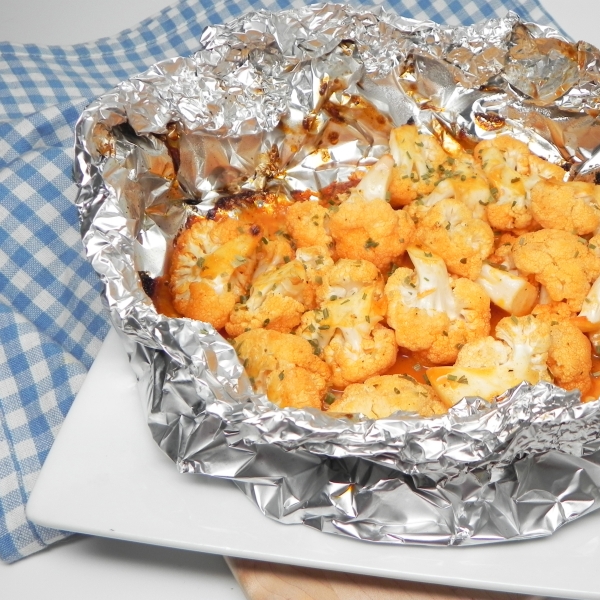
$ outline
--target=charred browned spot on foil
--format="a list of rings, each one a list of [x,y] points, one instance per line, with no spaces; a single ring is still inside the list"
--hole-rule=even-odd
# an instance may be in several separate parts
[[[299,191],[301,190],[292,190],[291,195],[292,199],[297,202],[306,201],[310,200],[312,196],[318,195],[310,190]]]
[[[302,127],[305,131],[309,132],[313,130],[315,125],[316,120],[316,116],[313,114],[307,114],[303,119],[302,123]]]
[[[94,128],[92,136],[98,151],[101,155],[106,157],[115,155],[115,144],[114,137],[109,129],[102,123],[97,123]]]
[[[339,132],[335,131],[331,131],[328,136],[328,140],[331,145],[336,145],[339,141]]]
[[[333,121],[339,123],[345,123],[345,120],[339,106],[333,104],[328,101],[324,107],[324,108],[330,116]]]
[[[339,194],[347,193],[360,182],[360,178],[351,178],[345,182],[334,182],[321,189],[320,194],[322,201],[328,203],[336,200]]]
[[[319,87],[319,94],[322,96],[326,94],[328,87],[328,81],[326,80],[322,80]]]
[[[504,127],[505,123],[505,119],[500,115],[496,113],[491,112],[487,113],[475,113],[474,117],[477,124],[480,128],[486,131],[496,131]]]
[[[168,152],[173,162],[173,166],[176,174],[178,172],[180,164],[180,134],[176,123],[169,123],[167,126],[167,133],[159,137],[164,140]]]
[[[145,271],[139,271],[138,273],[142,287],[147,296],[151,298],[154,294],[155,288],[155,279],[149,276],[149,274]]]

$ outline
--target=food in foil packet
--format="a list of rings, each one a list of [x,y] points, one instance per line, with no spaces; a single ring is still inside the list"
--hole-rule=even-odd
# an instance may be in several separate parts
[[[230,337],[254,388],[280,406],[305,407],[384,418],[399,410],[429,416],[442,413],[466,396],[478,396],[489,401],[523,382],[551,381],[567,390],[578,389],[585,401],[597,398],[600,390],[591,377],[600,367],[592,351],[600,326],[600,185],[568,180],[564,169],[533,154],[526,144],[507,134],[482,141],[469,153],[457,143],[447,152],[435,136],[408,123],[390,131],[390,152],[364,171],[355,172],[353,185],[338,195],[314,190],[297,195],[254,193],[223,198],[204,216],[191,216],[176,239],[168,273],[166,292],[155,298],[159,312],[164,302],[183,316],[208,322]]]
[[[329,3],[276,13],[250,13],[226,25],[206,28],[196,55],[161,62],[96,100],[84,111],[77,128],[76,161],[83,240],[90,260],[104,281],[111,318],[121,332],[147,406],[148,422],[155,440],[183,471],[232,479],[271,518],[365,540],[395,543],[470,544],[539,537],[598,507],[600,433],[600,359],[600,168],[598,50],[584,43],[570,44],[551,29],[523,22],[515,15],[467,27],[452,28]]]

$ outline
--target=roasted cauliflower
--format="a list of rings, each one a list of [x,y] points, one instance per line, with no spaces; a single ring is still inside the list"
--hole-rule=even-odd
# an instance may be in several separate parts
[[[562,181],[564,173],[561,167],[552,164],[534,155],[524,143],[505,135],[480,142],[474,150],[474,155],[479,162],[490,184],[490,189],[493,201],[487,206],[488,221],[493,228],[500,231],[527,230],[536,226],[531,210],[531,188],[542,179],[549,180]]]
[[[211,323],[216,329],[224,328],[236,303],[247,291],[255,264],[254,251],[260,239],[260,229],[249,226],[242,227],[238,222],[232,219],[224,219],[216,221],[207,219],[197,219],[178,236],[172,259],[170,273],[170,286],[174,306],[179,313],[187,317]]]
[[[449,157],[444,151],[436,138],[429,134],[420,134],[415,125],[404,125],[392,130],[390,138],[390,150],[395,164],[393,170],[389,187],[390,200],[392,207],[398,208],[408,204],[420,197],[426,196],[432,192],[443,171],[442,167]],[[449,162],[446,166],[450,168]]]
[[[450,279],[444,262],[438,255],[410,246],[408,252],[414,266],[414,270],[402,267],[397,269],[386,283],[385,292],[388,301],[387,322],[394,329],[398,345],[414,352],[423,361],[432,364],[450,364],[455,360],[460,348],[466,343],[489,334],[490,308],[489,300],[481,286],[465,278]]]
[[[494,233],[487,223],[479,219],[475,219],[467,206],[457,199],[445,199],[434,205],[418,222],[415,237],[416,242],[432,252],[442,257],[451,273],[474,280],[479,276],[484,261],[492,252],[494,248]]]
[[[581,236],[596,232],[600,224],[600,187],[592,183],[578,182],[564,182],[540,180],[531,190],[531,212],[536,221],[545,229],[558,229],[574,233]]]
[[[550,229],[523,234],[514,245],[512,253],[516,267],[524,274],[534,276],[535,280],[543,286],[553,301],[565,301],[573,312],[580,311],[592,284],[600,274],[600,259],[589,248],[586,240],[566,231]]]
[[[340,390],[355,382],[362,381],[371,376],[383,373],[395,363],[397,350],[393,331],[379,324],[385,313],[385,300],[383,296],[383,278],[374,266],[365,261],[341,259],[329,272],[324,283],[324,292],[319,292],[320,297],[330,298],[322,301],[318,309],[304,313],[297,333],[312,345],[316,354],[323,357],[332,370],[332,384],[334,388]]]
[[[322,206],[316,202],[312,201],[303,201],[294,203],[286,210],[285,222],[290,235],[298,248],[314,246],[326,247],[329,253],[333,251],[334,247],[334,243],[329,231],[329,212]]]
[[[265,393],[269,399],[281,407],[308,408],[320,409],[329,388],[330,369],[321,359],[314,355],[311,345],[299,336],[261,329],[256,329],[242,334],[233,341],[233,345],[256,391]]]
[[[336,253],[341,258],[362,259],[370,261],[385,273],[394,261],[402,256],[413,235],[414,225],[411,218],[404,211],[395,211],[385,200],[387,187],[393,165],[393,159],[388,155],[384,155],[368,172],[346,200],[340,204],[332,214],[330,220],[330,230],[335,243]]]
[[[466,344],[460,351],[454,366],[429,368],[427,372],[428,377],[435,392],[447,406],[452,406],[466,396],[478,396],[488,401],[524,381],[534,384],[550,378],[547,367],[548,353],[551,343],[550,324],[529,315],[519,318],[514,316],[501,319],[495,330],[497,340],[492,337],[481,338]]]
[[[426,417],[445,413],[448,409],[436,396],[431,387],[419,383],[410,376],[397,374],[371,377],[361,384],[352,384],[347,387],[341,397],[333,402],[329,408],[329,412],[352,413],[361,413],[372,419],[385,418],[397,411],[415,412]]]

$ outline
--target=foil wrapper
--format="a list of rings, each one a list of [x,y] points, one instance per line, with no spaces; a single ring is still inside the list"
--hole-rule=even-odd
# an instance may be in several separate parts
[[[311,410],[281,409],[254,392],[232,346],[207,323],[159,315],[146,292],[165,267],[174,238],[190,214],[208,212],[218,198],[248,190],[313,191],[344,180],[385,153],[390,129],[411,120],[435,133],[445,144],[459,142],[468,148],[481,139],[507,131],[528,143],[537,154],[565,167],[571,178],[595,178],[599,164],[600,52],[588,44],[570,44],[551,29],[520,21],[516,14],[467,27],[449,27],[397,17],[378,8],[370,12],[329,4],[276,13],[252,12],[228,24],[205,29],[194,56],[163,61],[96,100],[84,112],[77,126],[75,175],[80,187],[78,201],[85,251],[103,281],[112,320],[124,339],[147,408],[148,424],[157,443],[185,473],[200,473],[233,480],[264,514],[285,523],[303,523],[323,531],[376,542],[452,545],[505,541],[543,536],[600,506],[600,402],[580,403],[578,394],[544,383],[518,386],[491,405],[478,398],[465,398],[444,416],[428,418],[398,413],[386,419],[347,418]]]

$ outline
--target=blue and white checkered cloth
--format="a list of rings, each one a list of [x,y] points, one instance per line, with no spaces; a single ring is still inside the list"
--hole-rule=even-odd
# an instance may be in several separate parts
[[[25,506],[42,464],[109,328],[107,315],[101,303],[99,281],[85,258],[79,236],[75,186],[71,179],[73,128],[79,114],[92,99],[159,60],[196,51],[202,29],[209,24],[221,23],[252,9],[277,10],[306,4],[300,0],[241,0],[237,1],[184,0],[121,34],[92,43],[61,47],[0,43],[0,559],[11,563],[65,537],[66,533],[34,525],[25,518]],[[455,25],[473,23],[514,10],[525,19],[544,24],[554,24],[537,0],[398,0],[367,2],[353,0],[353,4],[380,4],[405,16]]]

